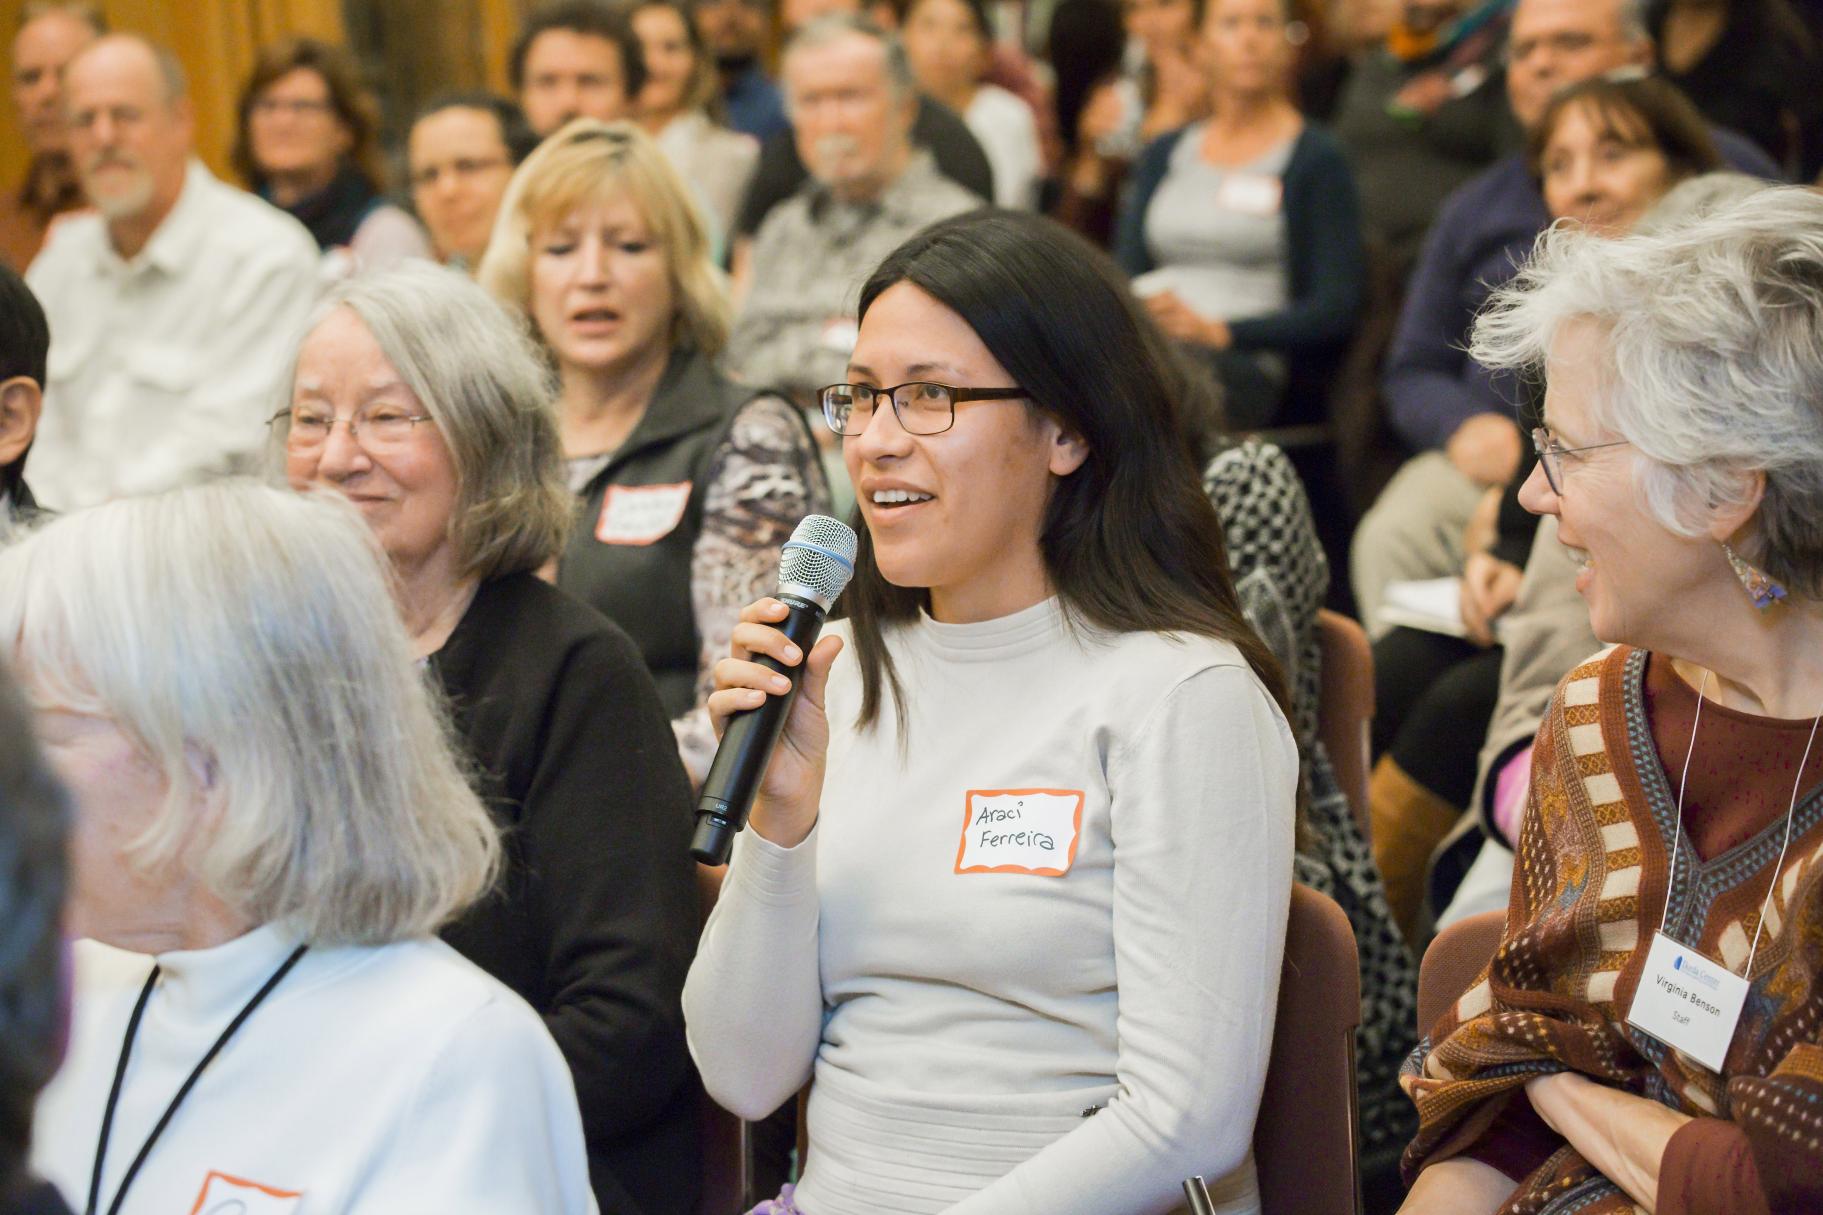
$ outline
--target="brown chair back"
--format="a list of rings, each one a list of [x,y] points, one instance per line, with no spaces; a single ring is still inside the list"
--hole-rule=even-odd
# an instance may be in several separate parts
[[[1353,619],[1324,608],[1318,612],[1316,626],[1322,665],[1318,711],[1318,733],[1364,839],[1371,840],[1368,794],[1370,763],[1370,725],[1374,712],[1374,668],[1372,648],[1361,625]]]
[[[1402,307],[1407,270],[1381,242],[1371,237],[1365,241],[1367,290],[1350,348],[1333,375],[1327,407],[1337,449],[1337,460],[1353,520],[1359,520],[1409,454],[1389,426],[1380,385],[1384,364]]]
[[[1334,901],[1310,888],[1294,883],[1271,1054],[1253,1144],[1264,1215],[1359,1215],[1361,1203],[1357,1157],[1358,1132],[1355,1031],[1360,1019],[1360,979],[1356,940],[1346,915]]]
[[[1467,917],[1445,928],[1430,944],[1421,960],[1417,996],[1418,1035],[1421,1039],[1469,988],[1495,955],[1505,929],[1506,911],[1494,910]]]

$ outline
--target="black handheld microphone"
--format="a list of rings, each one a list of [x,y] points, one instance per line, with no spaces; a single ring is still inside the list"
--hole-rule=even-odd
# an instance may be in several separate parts
[[[768,695],[761,706],[731,716],[698,800],[691,852],[697,861],[711,865],[726,864],[735,834],[744,828],[760,780],[796,697],[804,663],[788,668],[769,656],[755,656],[756,662],[789,678],[792,687],[782,695]],[[812,514],[801,521],[783,548],[777,597],[790,611],[779,628],[807,658],[828,612],[854,572],[857,537],[848,526],[832,518]]]

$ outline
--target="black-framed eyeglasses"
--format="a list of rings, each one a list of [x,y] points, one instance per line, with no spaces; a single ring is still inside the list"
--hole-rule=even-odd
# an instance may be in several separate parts
[[[870,423],[880,397],[887,398],[901,427],[910,435],[936,435],[953,427],[956,404],[971,401],[1029,399],[1029,394],[1021,387],[962,387],[929,381],[914,381],[887,388],[847,383],[830,385],[818,390],[825,421],[837,435],[852,436],[862,434]]]
[[[1563,485],[1562,457],[1615,446],[1627,445],[1629,440],[1619,440],[1573,448],[1564,448],[1545,427],[1534,427],[1531,432],[1533,445],[1550,487],[1555,495],[1562,496],[1564,492]]]

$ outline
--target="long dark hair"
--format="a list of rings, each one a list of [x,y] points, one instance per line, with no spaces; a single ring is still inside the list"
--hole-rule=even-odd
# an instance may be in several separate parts
[[[1054,11],[1048,35],[1048,59],[1055,75],[1054,104],[1061,137],[1069,153],[1077,151],[1080,117],[1095,89],[1118,75],[1126,40],[1120,12],[1112,0],[1063,0]]]
[[[35,1099],[57,1068],[63,1031],[61,916],[69,876],[66,849],[69,816],[65,795],[50,773],[34,740],[29,711],[4,668],[0,666],[0,1207],[11,1211],[25,1185]]]
[[[890,254],[862,288],[860,318],[883,291],[901,282],[911,283],[960,316],[1039,408],[1086,442],[1089,453],[1081,467],[1057,483],[1046,506],[1040,541],[1045,568],[1068,618],[1114,632],[1159,632],[1201,635],[1234,643],[1288,717],[1289,701],[1278,662],[1244,616],[1231,580],[1221,522],[1200,484],[1176,400],[1186,384],[1163,336],[1135,305],[1121,275],[1107,256],[1053,220],[984,208],[931,226]],[[843,598],[864,683],[858,725],[875,725],[888,688],[903,724],[903,691],[883,639],[884,626],[914,619],[929,602],[926,589],[894,586],[881,574],[857,510],[858,549],[855,575]]]

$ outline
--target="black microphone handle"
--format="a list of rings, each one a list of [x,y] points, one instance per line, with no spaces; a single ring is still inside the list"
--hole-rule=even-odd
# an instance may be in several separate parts
[[[796,698],[802,673],[825,617],[825,611],[809,599],[781,593],[775,596],[789,608],[788,618],[777,627],[806,657],[795,667],[788,667],[769,656],[755,656],[754,662],[785,675],[792,682],[789,691],[780,695],[768,694],[762,705],[731,716],[698,799],[691,853],[698,862],[715,866],[727,863],[734,835],[744,828],[761,779]]]

